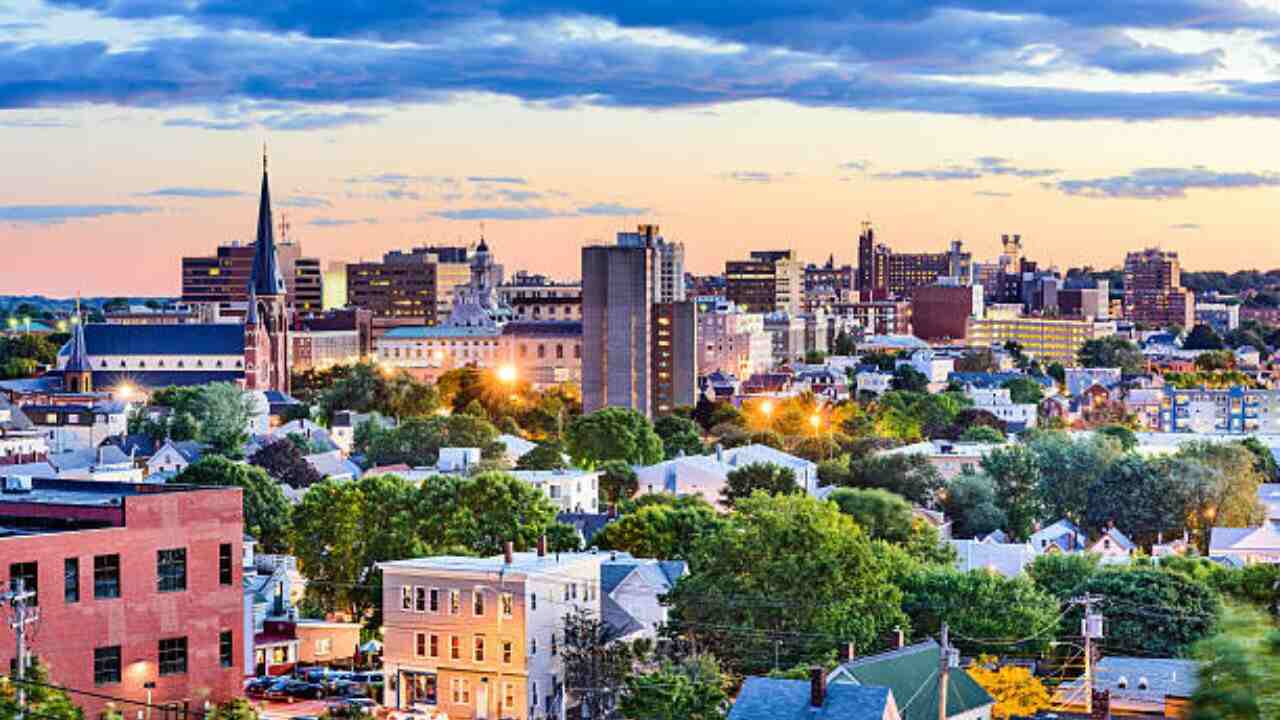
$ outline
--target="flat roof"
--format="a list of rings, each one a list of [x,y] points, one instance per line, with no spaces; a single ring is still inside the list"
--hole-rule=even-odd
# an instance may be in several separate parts
[[[438,573],[459,573],[496,574],[502,571],[527,575],[557,574],[569,566],[591,561],[603,562],[611,558],[611,554],[586,552],[564,553],[549,552],[540,558],[536,552],[516,552],[510,565],[505,564],[503,555],[480,558],[460,556],[437,556],[379,563],[379,568],[386,570],[424,571]],[[631,558],[627,553],[617,553],[618,557]]]
[[[0,490],[0,516],[3,516],[3,504],[44,504],[104,507],[122,505],[123,498],[137,495],[204,490],[213,488],[205,486],[108,482],[104,481],[33,478],[31,482],[31,490]],[[4,468],[0,466],[0,477],[4,476]]]

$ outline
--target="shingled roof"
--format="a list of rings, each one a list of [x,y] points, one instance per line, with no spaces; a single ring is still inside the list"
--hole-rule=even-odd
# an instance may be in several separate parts
[[[870,687],[888,687],[892,692],[903,720],[936,720],[939,714],[938,703],[938,671],[940,660],[940,647],[933,639],[888,652],[853,660],[837,667],[829,676],[829,686],[833,688],[845,683],[854,683]],[[955,717],[994,703],[993,697],[962,669],[955,669],[950,674],[947,689],[947,717]]]

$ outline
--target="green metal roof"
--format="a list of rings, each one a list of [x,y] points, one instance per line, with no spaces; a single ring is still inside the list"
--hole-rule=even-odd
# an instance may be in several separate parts
[[[829,678],[832,683],[856,682],[857,684],[890,688],[903,720],[936,720],[938,716],[938,671],[940,659],[940,647],[935,641],[930,640],[889,652],[858,659],[838,667]],[[957,668],[950,671],[947,692],[947,717],[953,717],[993,703],[993,698],[962,669]]]

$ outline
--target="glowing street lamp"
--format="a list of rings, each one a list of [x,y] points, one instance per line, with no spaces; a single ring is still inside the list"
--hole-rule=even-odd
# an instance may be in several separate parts
[[[764,416],[767,418],[771,416],[773,412],[774,408],[772,401],[766,400],[761,403],[760,409]]]
[[[810,425],[814,428],[815,432],[820,428],[822,420],[820,415],[816,413],[810,416],[809,421]]]
[[[136,394],[136,388],[127,382],[119,385],[116,390],[116,394],[120,397],[120,399],[127,402],[133,400]]]
[[[514,365],[506,364],[499,367],[497,371],[497,378],[504,384],[510,385],[515,383],[518,376],[517,370]]]

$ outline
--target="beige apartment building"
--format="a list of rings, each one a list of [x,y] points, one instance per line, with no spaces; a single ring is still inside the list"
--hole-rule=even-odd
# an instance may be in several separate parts
[[[565,698],[559,650],[563,643],[563,618],[579,606],[600,617],[600,565],[610,557],[606,554],[523,552],[484,558],[441,556],[383,563],[384,666],[387,677],[385,705],[395,710],[444,713],[452,720],[529,720],[559,717]]]

